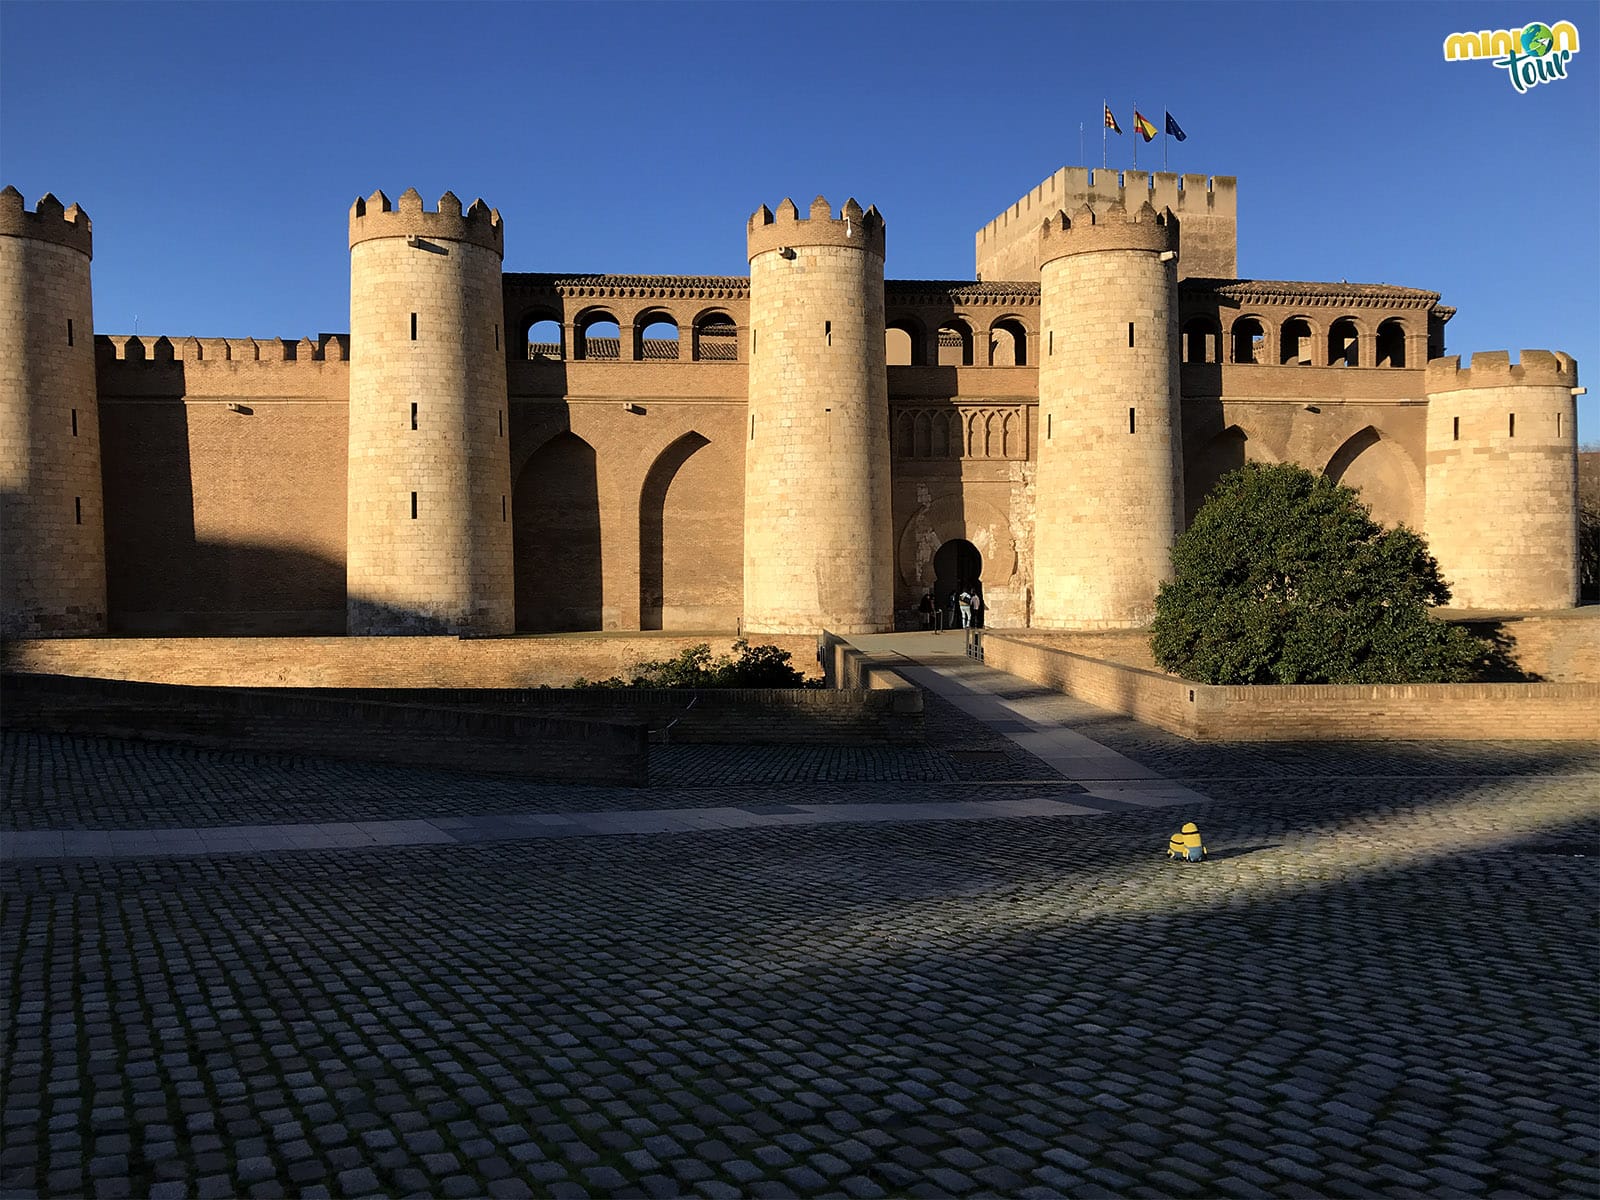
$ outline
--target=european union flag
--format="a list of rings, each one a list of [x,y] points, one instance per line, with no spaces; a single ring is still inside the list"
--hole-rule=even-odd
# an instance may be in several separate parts
[[[1174,137],[1180,142],[1186,140],[1186,134],[1177,123],[1170,112],[1166,112],[1165,119],[1165,132]]]

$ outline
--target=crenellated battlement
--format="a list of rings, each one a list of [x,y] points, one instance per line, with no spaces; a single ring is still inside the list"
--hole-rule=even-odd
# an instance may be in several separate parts
[[[273,364],[321,362],[346,362],[349,357],[349,334],[323,334],[317,339],[240,339],[122,335],[95,335],[96,360],[105,363],[136,363],[163,365],[178,362],[244,362]]]
[[[503,256],[504,248],[503,222],[498,209],[490,209],[480,197],[463,211],[462,202],[449,190],[440,197],[436,210],[427,210],[420,194],[413,188],[409,188],[394,202],[380,189],[368,197],[355,199],[349,214],[349,246],[353,248],[362,242],[383,238],[416,237],[465,242],[483,247]]]
[[[874,205],[863,211],[854,198],[848,199],[836,217],[826,197],[818,196],[812,203],[806,216],[802,217],[793,201],[785,197],[775,213],[764,205],[753,214],[747,224],[748,257],[789,246],[833,246],[863,249],[881,258],[885,256],[885,220]]]
[[[1046,219],[1040,229],[1039,265],[1072,255],[1117,250],[1133,250],[1159,253],[1176,252],[1179,244],[1179,220],[1168,207],[1159,210],[1147,199],[1132,213],[1122,201],[1116,200],[1098,210],[1087,204],[1081,205],[1070,215],[1063,210]]]
[[[1170,210],[1185,224],[1185,260],[1179,264],[1180,277],[1189,275],[1229,279],[1237,276],[1237,180],[1231,176],[1104,170],[1066,166],[1042,181],[980,229],[975,236],[975,270],[980,279],[1028,279],[1037,266],[1035,254],[1039,225],[1059,212],[1071,213],[1085,205],[1100,213],[1117,206],[1135,212],[1147,203],[1158,211]]]
[[[986,242],[1002,239],[1011,225],[1037,220],[1039,214],[1086,205],[1098,209],[1118,205],[1135,208],[1147,203],[1158,209],[1170,209],[1181,215],[1203,215],[1237,219],[1237,182],[1235,177],[1161,172],[1155,173],[1064,167],[1029,191],[981,229],[977,235],[980,254]]]
[[[15,187],[7,186],[0,190],[0,236],[11,236],[53,243],[77,250],[92,259],[92,224],[87,214],[76,204],[66,207],[52,194],[48,192],[38,200],[34,211],[26,210],[22,195]]]
[[[1520,363],[1512,365],[1509,351],[1476,352],[1470,356],[1470,367],[1462,368],[1460,356],[1451,356],[1432,360],[1426,364],[1425,385],[1429,394],[1473,389],[1515,386],[1555,386],[1569,388],[1577,386],[1577,363],[1567,353],[1530,349],[1520,350]]]

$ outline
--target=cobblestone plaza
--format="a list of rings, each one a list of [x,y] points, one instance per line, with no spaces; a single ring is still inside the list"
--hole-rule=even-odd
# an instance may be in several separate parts
[[[915,748],[655,746],[649,789],[533,785],[491,777],[39,734],[5,734],[3,934],[6,1000],[0,1189],[7,1196],[1094,1196],[1600,1195],[1600,749],[1571,742],[1198,746],[952,657],[906,667],[928,690],[928,746]],[[1167,835],[1194,819],[1213,858],[1190,868],[1164,862]]]

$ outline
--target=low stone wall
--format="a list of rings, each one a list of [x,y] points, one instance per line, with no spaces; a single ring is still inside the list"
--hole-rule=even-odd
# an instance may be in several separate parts
[[[206,686],[324,688],[519,688],[568,685],[580,677],[592,680],[623,674],[638,660],[672,658],[691,645],[708,642],[716,655],[731,651],[732,637],[701,634],[633,634],[617,635],[528,635],[504,638],[406,637],[111,638],[9,640],[0,650],[0,662],[7,672],[41,673]],[[755,644],[773,644],[792,653],[794,666],[813,679],[820,676],[814,637],[758,634]]]
[[[1444,609],[1436,611],[1441,619],[1464,626],[1476,635],[1494,641],[1526,676],[1541,682],[1600,682],[1600,605],[1538,614],[1493,614]],[[1150,630],[1088,631],[1058,631],[1018,629],[994,631],[1047,647],[1161,674],[1150,649]]]
[[[318,694],[354,699],[380,698],[400,703],[543,714],[589,720],[636,720],[646,723],[652,735],[670,742],[788,744],[918,744],[923,740],[921,691],[900,679],[898,688],[868,685],[840,690],[826,689],[465,689],[329,690]]]
[[[0,680],[4,727],[179,743],[219,749],[301,754],[341,759],[463,769],[553,781],[646,784],[648,750],[645,724],[638,721],[589,719],[454,706],[411,704],[284,691],[190,686],[39,675],[9,675]]]
[[[1600,738],[1600,683],[1491,683],[1387,685],[1295,685],[1211,686],[1023,641],[1015,636],[983,634],[984,660],[988,665],[1197,741],[1487,739],[1520,740]]]
[[[921,743],[924,739],[924,705],[921,690],[883,662],[830,631],[823,631],[818,640],[818,658],[822,666],[824,678],[831,688],[838,690],[856,689],[890,697],[889,704],[902,733],[914,732],[914,737],[906,736],[901,740]]]

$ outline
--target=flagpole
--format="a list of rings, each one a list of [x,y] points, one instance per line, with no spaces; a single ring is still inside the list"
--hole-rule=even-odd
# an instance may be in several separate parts
[[[1084,123],[1080,121],[1080,150],[1078,160],[1081,165],[1084,157],[1083,143],[1084,127]]]
[[[1167,172],[1167,159],[1168,137],[1166,129],[1165,119],[1167,110],[1163,107],[1164,118],[1163,129],[1163,172]]]
[[[1108,126],[1104,118],[1104,113],[1109,111],[1109,106],[1103,99],[1102,140],[1103,144],[1102,163],[1102,169],[1108,169],[1108,151],[1107,147],[1108,137]]]
[[[1133,153],[1132,155],[1133,167],[1136,172],[1137,168],[1137,147],[1140,135],[1139,134],[1137,115],[1137,102],[1134,100],[1134,110],[1136,115],[1134,123],[1135,133],[1130,139]]]

